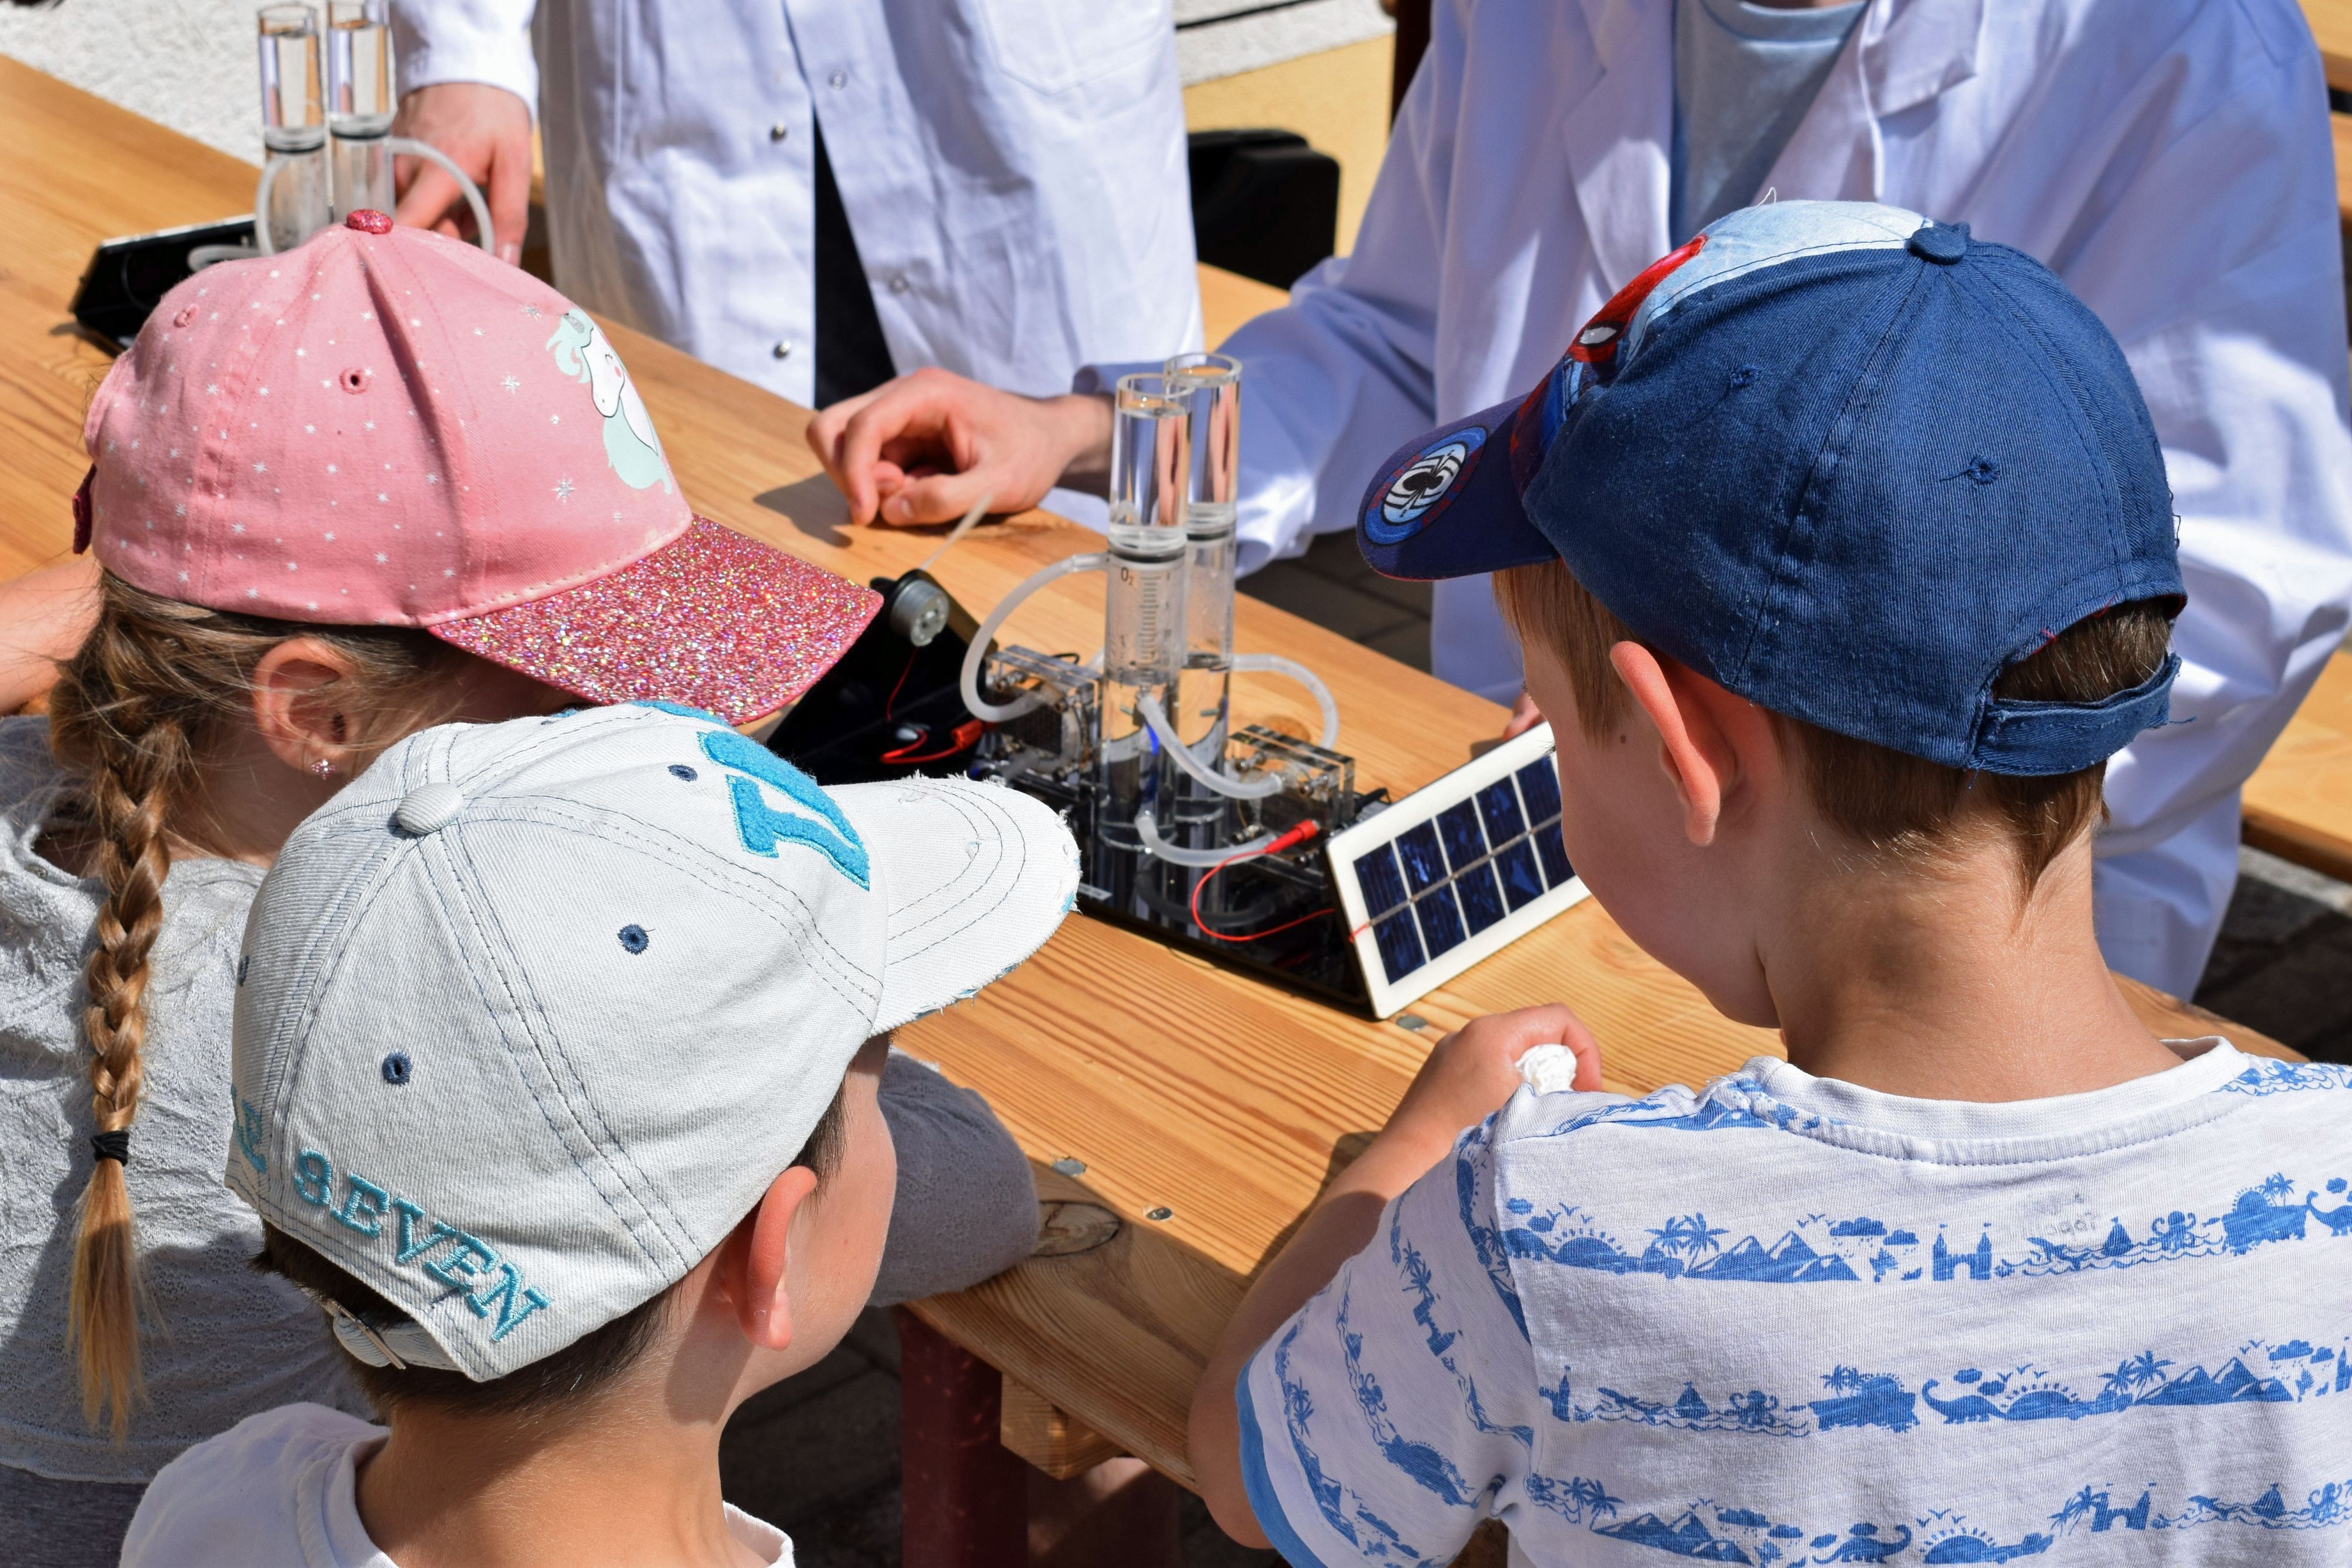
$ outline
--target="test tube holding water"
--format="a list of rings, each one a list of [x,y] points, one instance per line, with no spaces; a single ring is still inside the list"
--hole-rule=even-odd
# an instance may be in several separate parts
[[[264,141],[268,158],[257,204],[256,223],[270,250],[290,249],[331,222],[331,179],[326,150],[327,130],[321,80],[320,43],[317,12],[306,4],[264,5],[257,17]]]
[[[1171,357],[1163,372],[1189,402],[1188,480],[1185,507],[1186,549],[1186,653],[1177,708],[1172,716],[1177,733],[1204,765],[1213,768],[1222,764],[1227,730],[1234,623],[1236,499],[1241,378],[1240,361],[1221,354],[1195,352]]]
[[[1108,555],[1098,761],[1102,788],[1097,826],[1104,871],[1117,861],[1131,868],[1141,845],[1133,827],[1134,816],[1160,798],[1166,770],[1138,703],[1146,698],[1165,709],[1175,701],[1186,654],[1185,610],[1191,402],[1181,384],[1162,373],[1122,376],[1116,387],[1108,488]],[[1132,876],[1121,876],[1112,890],[1118,903],[1135,896]]]
[[[394,110],[387,0],[329,0],[326,36],[326,121],[332,173],[332,205],[337,216],[365,208],[391,214],[395,201],[393,160],[388,143]]]

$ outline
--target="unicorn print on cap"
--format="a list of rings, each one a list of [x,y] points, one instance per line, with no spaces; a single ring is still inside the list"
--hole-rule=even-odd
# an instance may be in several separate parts
[[[564,313],[547,343],[561,371],[589,385],[595,408],[603,417],[604,443],[611,467],[632,488],[644,489],[658,481],[667,492],[673,486],[653,422],[621,359],[597,324],[583,311],[574,308]]]

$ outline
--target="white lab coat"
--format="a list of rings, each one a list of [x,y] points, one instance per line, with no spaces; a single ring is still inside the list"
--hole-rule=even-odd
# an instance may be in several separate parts
[[[2098,882],[2101,941],[2112,965],[2179,994],[2193,991],[2235,882],[2239,789],[2346,632],[2352,592],[2352,438],[2347,438],[2345,299],[2326,100],[2318,57],[2293,0],[1874,0],[1766,184],[1785,198],[1872,199],[1918,211],[2033,254],[2098,312],[2127,353],[2165,447],[2189,601],[2174,642],[2184,661],[2168,727],[2145,737],[2111,763]],[[1402,110],[1351,257],[1327,262],[1223,346],[1247,363],[1241,521],[1244,568],[1302,549],[1309,533],[1349,528],[1364,483],[1391,449],[1432,424],[1518,395],[1553,365],[1572,334],[1611,294],[1668,247],[1673,0],[1439,0],[1431,45]],[[1433,658],[1441,676],[1507,702],[1519,686],[1517,657],[1481,578],[1437,586]]]
[[[1159,357],[1199,345],[1202,332],[1189,204],[1184,128],[1169,0],[394,0],[400,89],[467,80],[505,87],[536,107],[542,123],[554,282],[570,296],[799,403],[814,394],[813,117],[821,117],[827,152],[896,368],[938,365],[1012,391],[1062,392],[1082,361]]]

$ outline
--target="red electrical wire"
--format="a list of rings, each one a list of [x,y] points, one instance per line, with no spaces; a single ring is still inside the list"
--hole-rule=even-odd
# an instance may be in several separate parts
[[[951,733],[951,744],[944,749],[915,754],[914,747],[921,746],[930,739],[930,733],[927,728],[916,740],[879,755],[878,761],[895,765],[909,765],[942,759],[960,754],[974,746],[986,727],[982,720],[973,718],[958,725]]]
[[[920,653],[919,649],[912,652],[898,681],[894,685],[886,703],[885,722],[894,716],[896,702]]]
[[[1230,866],[1241,861],[1281,852],[1314,838],[1320,831],[1318,824],[1310,820],[1300,822],[1263,847],[1236,853],[1217,863],[1195,884],[1188,908],[1193,924],[1209,938],[1223,942],[1244,943],[1256,940],[1286,931],[1332,913],[1328,906],[1262,930],[1244,934],[1224,934],[1208,927],[1199,909],[1201,895],[1211,881]]]

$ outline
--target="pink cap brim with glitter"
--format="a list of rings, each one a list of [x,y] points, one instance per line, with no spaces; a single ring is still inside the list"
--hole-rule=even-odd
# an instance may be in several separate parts
[[[659,699],[701,708],[736,725],[761,717],[795,700],[837,660],[879,611],[881,595],[698,515],[683,534],[634,563],[587,583],[503,610],[435,624],[429,630],[450,644],[599,704]]]

